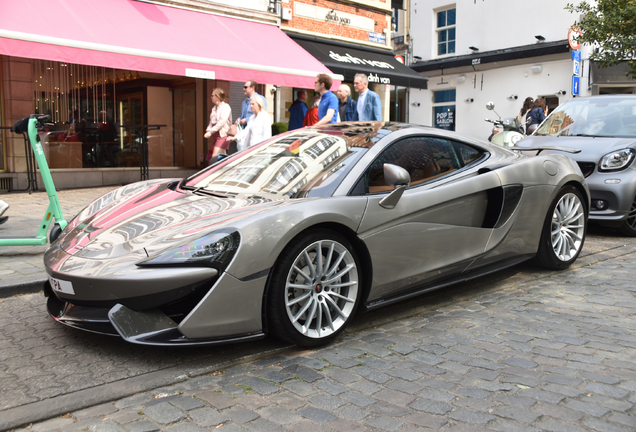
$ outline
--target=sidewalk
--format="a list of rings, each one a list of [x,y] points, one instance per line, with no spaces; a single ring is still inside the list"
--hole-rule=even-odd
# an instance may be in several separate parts
[[[43,256],[48,244],[40,246],[0,247],[0,297],[5,297],[20,293],[39,291],[47,277],[44,269]],[[0,237],[35,237],[40,223],[49,204],[46,192],[38,191],[30,194],[26,192],[14,192],[0,195],[0,198],[11,206],[4,215],[10,218],[6,223],[0,226]],[[58,195],[65,219],[70,222],[75,215],[87,205],[97,198],[120,186],[106,186],[106,187],[60,190]]]

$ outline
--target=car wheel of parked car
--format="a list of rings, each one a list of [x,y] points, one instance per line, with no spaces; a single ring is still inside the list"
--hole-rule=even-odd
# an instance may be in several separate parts
[[[636,237],[636,196],[633,201],[627,218],[619,228],[619,232],[623,235],[631,237]]]
[[[565,269],[573,263],[581,252],[584,242],[587,223],[587,213],[581,193],[574,186],[566,186],[560,190],[552,203],[546,216],[541,236],[537,257],[539,264],[551,269]]]
[[[361,296],[361,285],[360,268],[355,251],[347,239],[335,232],[328,230],[316,230],[300,236],[296,239],[283,251],[273,272],[268,295],[270,329],[274,335],[286,341],[305,346],[313,346],[329,342],[339,335],[356,312]]]

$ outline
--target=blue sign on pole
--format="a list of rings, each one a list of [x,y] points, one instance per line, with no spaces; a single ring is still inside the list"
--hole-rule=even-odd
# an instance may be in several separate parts
[[[576,76],[573,76],[572,81],[572,95],[577,96],[579,95],[579,89],[580,81],[580,77]]]
[[[575,60],[574,62],[573,60],[573,75],[578,76],[580,75],[580,62]]]
[[[577,50],[573,50],[572,53],[572,60],[574,60],[580,62],[581,60],[581,51]]]

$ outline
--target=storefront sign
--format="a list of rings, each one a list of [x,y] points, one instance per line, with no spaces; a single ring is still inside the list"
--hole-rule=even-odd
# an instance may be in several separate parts
[[[293,6],[295,17],[301,17],[335,24],[344,26],[357,28],[371,32],[375,30],[375,20],[371,18],[334,10],[333,8],[326,8],[298,2],[294,2]]]
[[[386,69],[394,69],[394,66],[386,62],[371,60],[363,59],[356,57],[354,57],[347,53],[345,55],[341,55],[330,50],[329,57],[336,61],[345,63],[360,64],[366,64],[375,67]]]
[[[434,123],[434,127],[436,128],[448,130],[453,131],[455,130],[454,119],[454,115],[455,105],[451,106],[438,106],[434,107],[434,116],[435,114]]]
[[[382,44],[386,44],[386,35],[385,35],[381,33],[373,32],[369,32],[368,34],[368,38],[369,42],[379,43]]]
[[[341,25],[347,25],[347,26],[351,24],[351,19],[342,16],[338,16],[335,10],[330,10],[325,16],[325,21],[336,24]]]
[[[215,78],[215,73],[214,71],[202,70],[196,69],[186,68],[186,76],[189,77],[208,79],[214,80]]]
[[[390,78],[384,77],[380,77],[376,74],[370,73],[368,76],[368,82],[373,83],[391,84],[390,83]]]

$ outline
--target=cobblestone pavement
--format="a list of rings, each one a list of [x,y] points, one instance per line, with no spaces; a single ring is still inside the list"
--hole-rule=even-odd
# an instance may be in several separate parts
[[[515,275],[493,282],[493,286],[463,292],[448,302],[409,311],[420,311],[392,321],[375,315],[376,326],[355,327],[329,346],[314,350],[286,349],[224,368],[211,368],[205,373],[185,373],[170,385],[78,410],[20,429],[31,431],[145,432],[150,431],[190,432],[215,429],[227,431],[377,431],[435,430],[450,431],[634,431],[636,427],[636,305],[633,264],[636,252],[632,246],[630,253],[587,262],[567,271],[550,273],[524,268],[525,275]],[[81,387],[82,373],[121,377],[131,374],[128,363],[154,365],[156,350],[93,339],[78,332],[56,329],[40,320],[40,307],[29,310],[25,318],[42,334],[39,341],[33,340],[26,331],[12,332],[12,339],[0,339],[0,369],[5,377],[20,371],[20,355],[38,356],[31,348],[39,343],[54,343],[60,352],[39,357],[43,364],[53,363],[65,373],[70,385]],[[6,300],[17,314],[21,305],[39,302],[34,294]],[[19,381],[0,381],[4,393],[2,407],[12,403],[7,393],[20,397],[20,390],[6,385]],[[112,366],[98,371],[91,369],[92,360],[110,357]],[[48,394],[53,394],[61,381],[44,376],[32,379],[49,381]],[[176,364],[193,355],[193,351],[171,351]],[[14,325],[11,320],[2,322],[2,327]],[[88,350],[77,348],[88,343]]]
[[[4,224],[0,225],[0,237],[33,237],[37,235],[39,225],[49,205],[48,197],[46,192],[23,193],[16,192],[0,195],[0,199],[8,203],[10,207],[5,214],[10,219]],[[49,244],[42,246],[0,247],[0,288],[27,284],[42,281],[46,278],[43,262],[43,255]],[[64,216],[68,222],[87,205],[95,199],[118,186],[62,190],[57,193]]]

